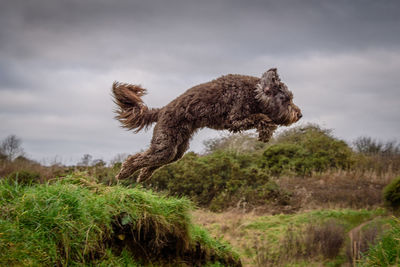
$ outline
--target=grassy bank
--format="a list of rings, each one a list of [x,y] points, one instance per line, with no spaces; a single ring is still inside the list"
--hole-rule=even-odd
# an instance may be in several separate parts
[[[216,264],[240,266],[238,255],[233,252],[228,245],[217,240],[210,238],[206,231],[192,223],[190,215],[191,202],[184,198],[171,198],[154,194],[150,191],[136,188],[126,188],[118,186],[111,187],[98,184],[83,174],[75,174],[53,182],[28,186],[4,179],[0,183],[0,265],[23,266],[117,266],[167,265],[198,266]]]

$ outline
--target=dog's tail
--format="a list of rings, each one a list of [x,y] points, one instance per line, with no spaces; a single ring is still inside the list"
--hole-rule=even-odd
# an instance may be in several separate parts
[[[135,132],[138,132],[144,128],[148,128],[152,123],[158,121],[158,114],[161,109],[155,108],[149,109],[143,102],[142,98],[146,93],[146,89],[145,89],[138,85],[134,85],[125,83],[114,82],[112,89],[114,98],[114,102],[120,107],[115,111],[117,114],[115,118],[120,121],[123,127],[131,130],[136,129]]]

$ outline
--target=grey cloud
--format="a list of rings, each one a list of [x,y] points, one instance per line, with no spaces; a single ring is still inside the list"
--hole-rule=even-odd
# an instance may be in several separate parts
[[[400,35],[395,34],[400,27],[399,1],[374,1],[370,0],[340,1],[260,1],[178,1],[131,1],[125,0],[111,1],[53,1],[49,0],[27,1],[2,1],[0,8],[0,115],[0,139],[13,132],[22,137],[27,150],[35,158],[48,157],[52,154],[75,159],[85,152],[103,156],[107,160],[119,152],[132,153],[146,148],[152,131],[134,135],[119,128],[117,122],[112,119],[114,106],[110,94],[110,86],[114,80],[143,84],[150,93],[144,98],[147,105],[156,107],[164,105],[190,87],[228,73],[240,73],[258,76],[269,67],[277,66],[283,79],[294,92],[296,101],[303,109],[306,121],[325,123],[327,127],[336,129],[338,136],[347,139],[366,133],[375,137],[390,138],[398,136],[399,104]],[[202,140],[220,134],[211,130],[203,130],[193,138],[192,148],[200,152]]]
[[[334,1],[157,1],[139,2],[135,1],[30,1],[11,9],[16,18],[21,18],[11,25],[13,31],[7,31],[7,36],[18,35],[19,45],[8,48],[35,53],[43,53],[48,57],[56,56],[50,52],[66,54],[66,59],[74,60],[73,54],[81,55],[87,52],[91,59],[97,55],[115,58],[124,58],[130,49],[134,55],[142,53],[166,53],[184,57],[185,52],[204,54],[204,50],[213,55],[231,55],[235,52],[250,54],[247,50],[257,53],[295,53],[319,50],[356,49],[383,44],[390,46],[397,43],[400,37],[393,32],[400,26],[398,15],[399,5],[397,1]],[[29,38],[30,42],[23,42],[24,38]]]

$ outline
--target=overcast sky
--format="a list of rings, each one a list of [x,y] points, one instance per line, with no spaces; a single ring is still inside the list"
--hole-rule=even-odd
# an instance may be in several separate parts
[[[359,136],[369,136],[383,140],[400,139],[400,0],[311,1],[225,0],[201,1],[179,0],[138,1],[120,0],[79,0],[67,1],[45,0],[0,0],[0,140],[13,133],[23,140],[23,146],[29,157],[41,161],[58,160],[66,164],[75,163],[86,153],[108,161],[119,153],[133,153],[147,148],[151,137],[151,131],[135,134],[122,130],[114,118],[111,85],[114,80],[140,84],[149,90],[144,102],[150,107],[161,107],[192,86],[229,73],[234,73],[258,76],[271,67],[277,67],[282,79],[294,93],[296,103],[303,111],[303,122],[314,122],[333,130],[336,136],[350,142]],[[191,150],[202,152],[204,140],[219,135],[217,131],[204,129],[192,138]]]

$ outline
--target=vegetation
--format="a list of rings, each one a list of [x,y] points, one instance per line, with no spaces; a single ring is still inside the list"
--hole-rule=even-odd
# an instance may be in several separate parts
[[[5,178],[6,181],[10,183],[17,183],[21,186],[30,185],[40,182],[40,174],[37,172],[30,171],[26,170],[21,170],[23,171],[15,171],[13,172]]]
[[[217,214],[206,211],[196,211],[194,217],[198,223],[205,225],[214,237],[222,237],[239,250],[244,264],[250,266],[339,266],[348,262],[353,263],[353,259],[348,257],[345,247],[350,246],[349,234],[355,232],[360,225],[368,225],[373,222],[377,225],[388,225],[388,220],[384,219],[385,213],[384,209],[368,210],[353,210],[347,209],[331,210],[317,210],[292,214],[262,215],[240,213],[232,211]],[[361,235],[362,241],[369,236]]]
[[[278,136],[276,143],[267,148],[263,154],[263,167],[276,176],[284,174],[294,174],[300,176],[310,175],[314,172],[320,173],[332,169],[348,169],[353,165],[352,152],[351,148],[344,142],[333,137],[328,130],[324,130],[317,126],[313,125],[308,125],[310,126],[293,128]]]
[[[362,261],[360,265],[363,266],[398,266],[400,262],[400,220],[397,218],[393,218],[391,221],[392,228],[382,236],[379,243],[371,247],[365,257]]]
[[[397,217],[400,204],[399,200],[400,176],[400,145],[394,141],[384,142],[361,136],[350,145],[334,136],[331,131],[312,124],[291,128],[282,132],[266,144],[259,142],[253,134],[234,134],[206,141],[205,154],[187,153],[181,160],[157,170],[152,179],[140,186],[135,183],[137,173],[131,179],[117,182],[114,178],[127,155],[117,155],[109,164],[86,153],[76,166],[64,166],[56,161],[50,166],[44,166],[24,156],[20,139],[15,136],[2,142],[0,148],[0,265],[76,265],[97,266],[188,265],[227,266],[240,264],[238,256],[222,239],[227,240],[239,252],[243,264],[253,266],[340,266],[346,263],[363,266],[392,266],[400,263],[399,224]],[[212,238],[201,228],[193,224],[189,216],[193,211],[196,222],[210,230]],[[192,211],[192,202],[203,210]]]
[[[385,143],[384,142],[373,139],[371,137],[367,137],[363,136],[365,137],[360,137],[355,140],[354,143],[354,147],[356,152],[368,155],[377,155],[388,156],[399,155],[400,153],[400,144],[394,141],[390,141]]]
[[[87,265],[120,266],[150,264],[159,265],[185,263],[198,266],[217,261],[223,265],[239,266],[240,262],[237,255],[224,243],[210,238],[204,230],[192,224],[190,216],[191,203],[183,198],[167,198],[139,188],[130,189],[118,186],[111,187],[98,184],[85,174],[74,174],[63,179],[35,186],[23,186],[16,180],[4,180],[0,182],[0,262],[4,265],[52,266],[57,265],[67,266]]]
[[[192,152],[187,154],[179,161],[164,167],[156,172],[151,180],[146,183],[146,187],[165,192],[174,196],[187,196],[201,207],[208,208],[214,211],[219,211],[234,207],[239,207],[249,209],[262,206],[292,206],[295,210],[304,204],[296,188],[301,184],[306,190],[310,189],[314,193],[304,197],[317,201],[316,205],[323,205],[342,202],[344,206],[357,208],[381,205],[382,201],[381,190],[393,176],[394,168],[388,162],[395,162],[400,155],[393,149],[391,156],[387,156],[384,162],[377,167],[377,171],[367,169],[365,165],[377,155],[364,154],[355,151],[343,141],[334,137],[330,130],[323,129],[316,125],[305,126],[292,128],[281,133],[269,144],[260,143],[252,136],[243,134],[224,137],[206,142],[206,155],[198,155]],[[358,144],[360,152],[364,144]],[[132,183],[136,177],[126,183]],[[325,183],[329,183],[328,188]]]
[[[172,195],[183,196],[188,196],[200,206],[209,208],[216,211],[228,208],[234,205],[245,205],[249,203],[253,206],[266,204],[273,200],[285,202],[287,198],[287,194],[278,188],[276,183],[270,180],[269,177],[258,168],[255,163],[258,160],[250,155],[235,154],[219,151],[217,151],[211,154],[201,157],[193,153],[186,154],[184,158],[176,163],[167,166],[157,172],[146,186],[167,192]]]
[[[22,140],[15,135],[9,135],[1,142],[0,147],[0,158],[7,159],[5,160],[11,161],[18,157],[18,156],[22,156],[24,154],[23,150],[21,146]]]
[[[400,207],[400,177],[398,177],[395,179],[388,185],[384,188],[383,195],[385,202],[386,205],[391,208],[397,211]]]

